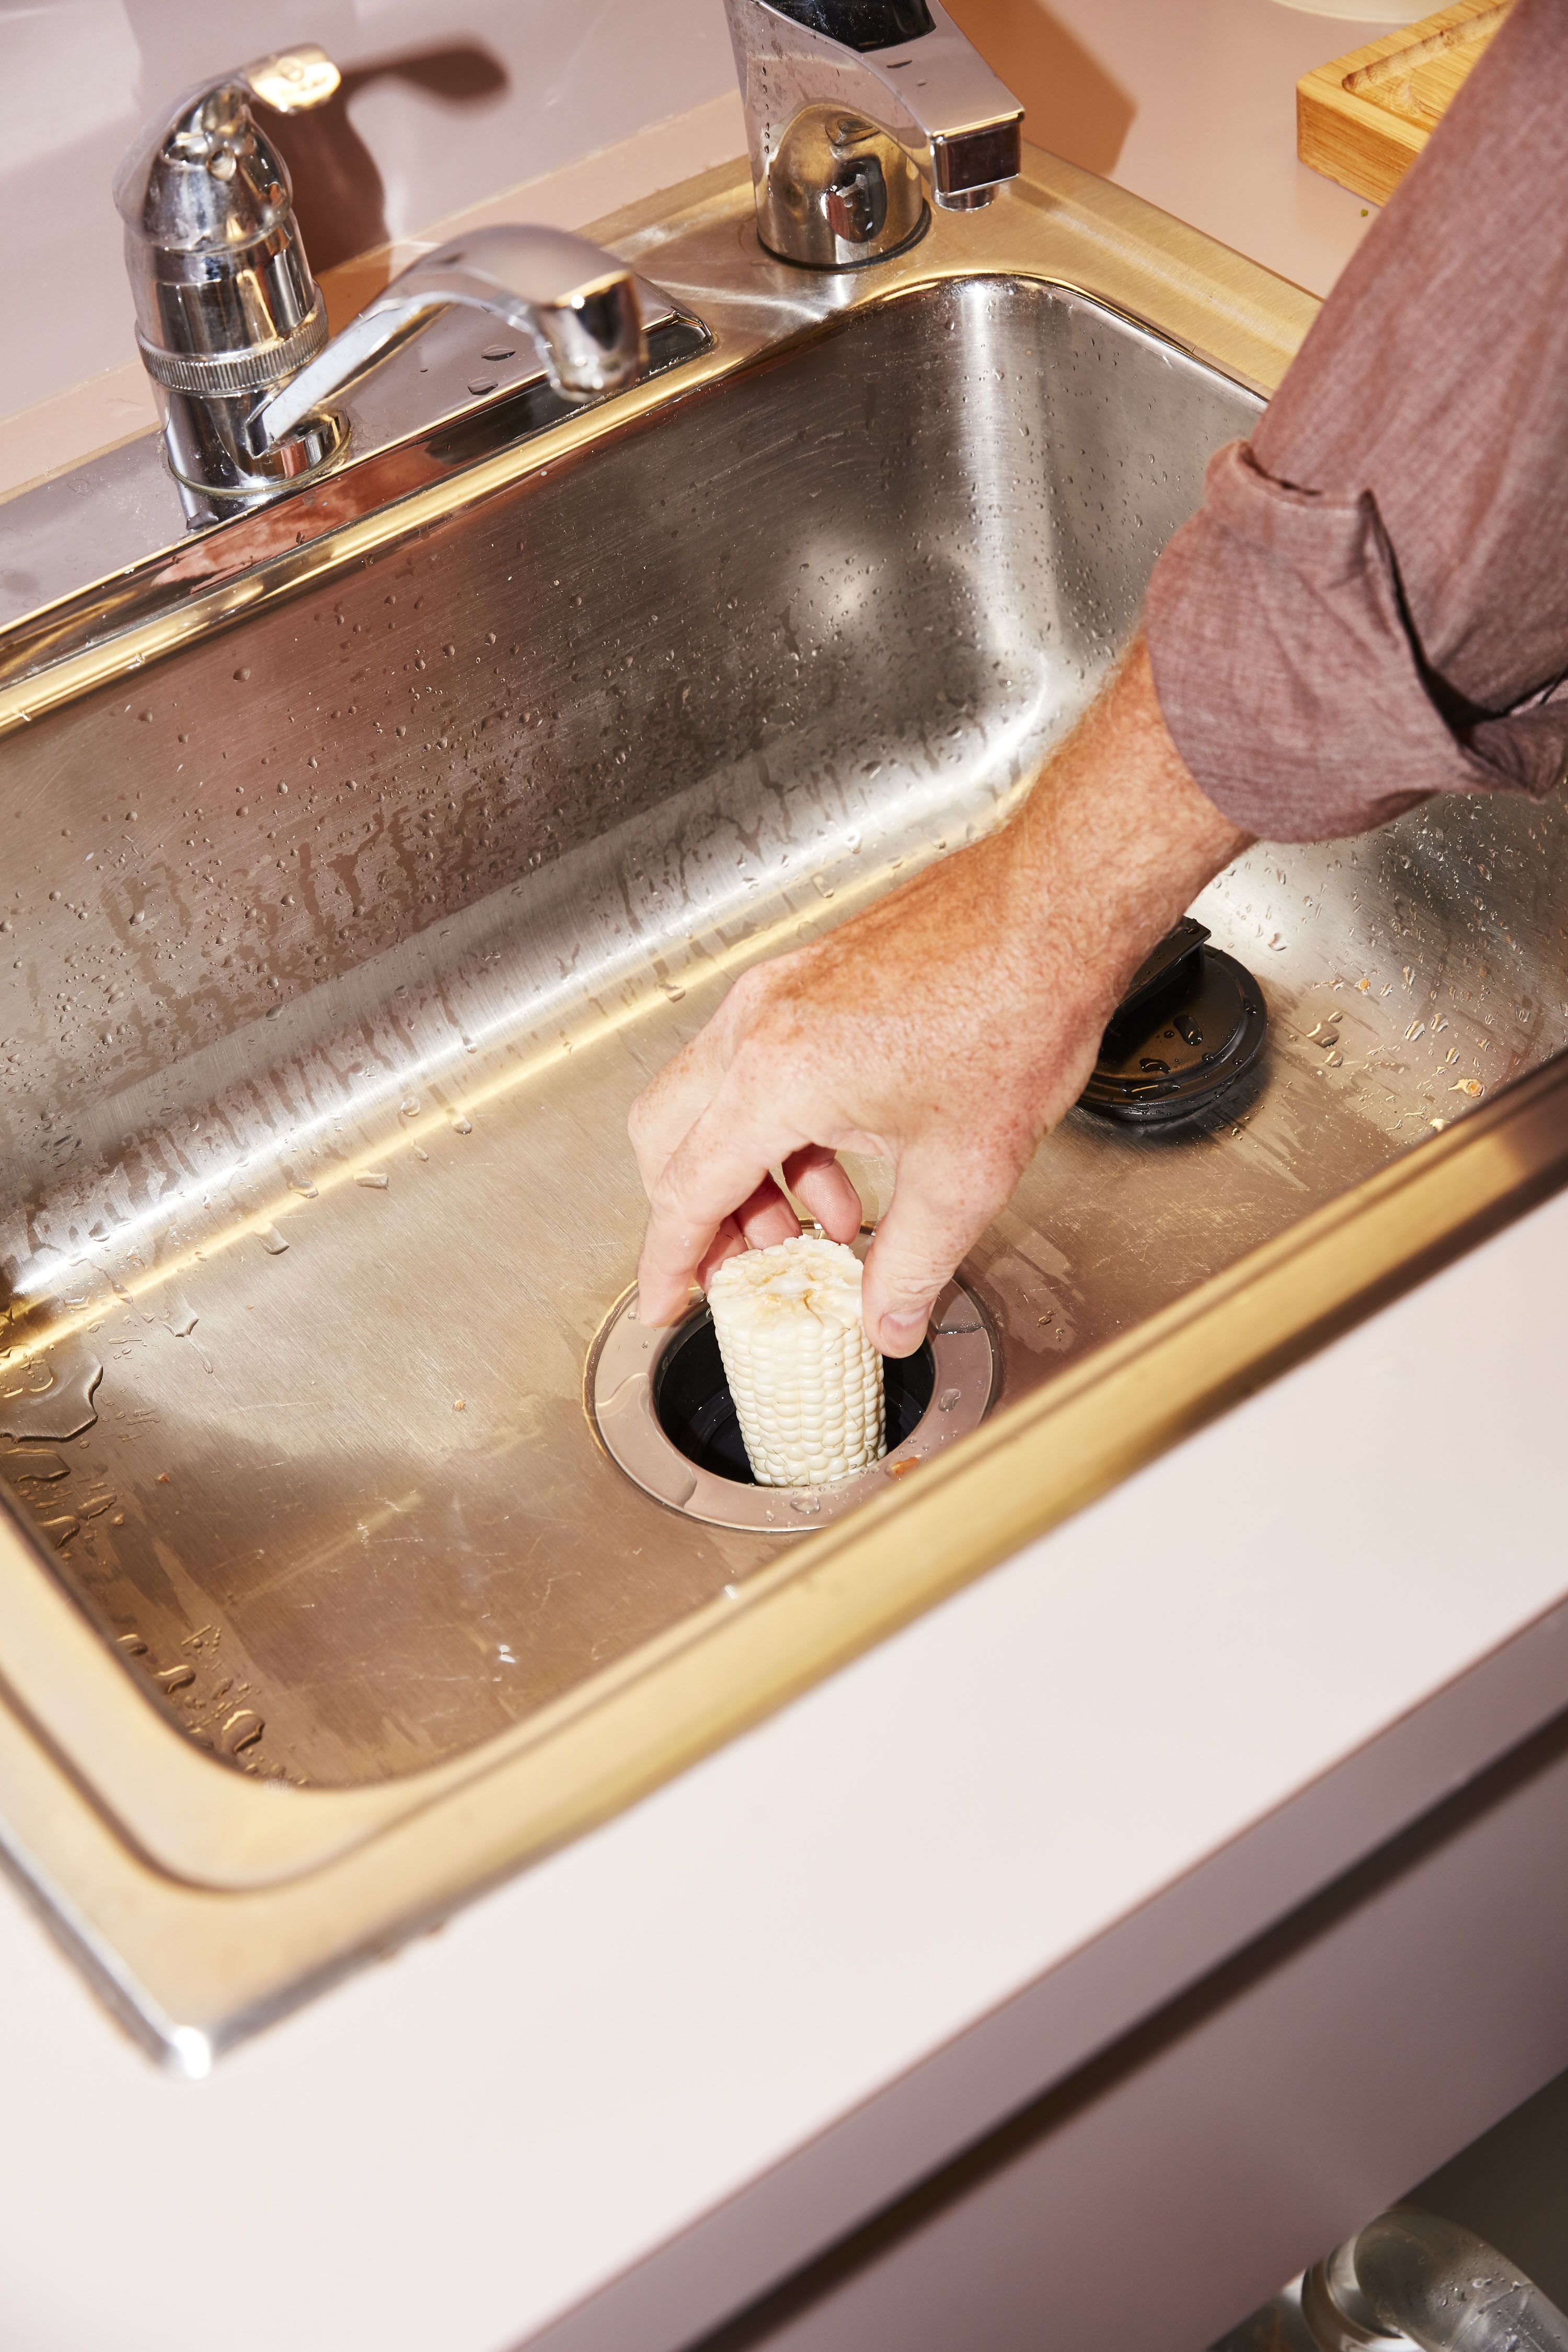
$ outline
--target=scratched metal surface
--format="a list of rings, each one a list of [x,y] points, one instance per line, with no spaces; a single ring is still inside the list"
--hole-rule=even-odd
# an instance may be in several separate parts
[[[641,1213],[623,1125],[629,1099],[753,955],[811,932],[981,825],[1080,704],[1132,622],[1153,553],[1196,499],[1207,453],[1248,425],[1256,402],[1140,331],[1065,293],[997,283],[932,288],[831,330],[765,368],[293,602],[35,726],[11,748],[0,987],[6,1351],[0,1360],[0,1467],[44,1529],[62,1576],[157,1704],[237,1769],[327,1785],[375,1780],[475,1745],[748,1575],[771,1544],[689,1524],[635,1490],[595,1448],[580,1404],[584,1353],[632,1269]],[[1074,1114],[1045,1149],[970,1269],[1006,1340],[1006,1391],[1018,1394],[1184,1291],[1565,1042],[1563,810],[1495,802],[1425,812],[1358,845],[1252,852],[1197,910],[1263,982],[1273,1022],[1267,1063],[1242,1096],[1185,1133],[1138,1137]],[[874,1209],[885,1171],[858,1170]]]

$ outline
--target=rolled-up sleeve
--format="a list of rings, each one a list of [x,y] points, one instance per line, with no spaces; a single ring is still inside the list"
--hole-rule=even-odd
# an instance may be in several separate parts
[[[1512,16],[1331,297],[1249,444],[1231,445],[1211,462],[1202,508],[1164,551],[1151,582],[1144,622],[1161,711],[1186,766],[1215,803],[1247,830],[1280,840],[1362,831],[1436,792],[1549,791],[1568,762],[1568,0],[1517,0]]]

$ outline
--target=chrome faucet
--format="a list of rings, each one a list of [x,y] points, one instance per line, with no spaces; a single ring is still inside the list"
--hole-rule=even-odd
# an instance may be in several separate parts
[[[326,403],[439,312],[456,303],[491,312],[532,340],[555,392],[573,401],[625,387],[641,373],[647,356],[637,289],[626,266],[585,240],[554,229],[520,226],[480,229],[424,255],[330,341],[324,303],[310,272],[292,205],[288,171],[249,113],[252,98],[289,113],[322,102],[339,87],[339,70],[319,47],[306,45],[185,93],[126,156],[114,183],[135,302],[140,352],[163,405],[167,457],[193,517],[254,506],[331,462],[346,440],[346,425]]]
[[[921,234],[929,219],[925,189],[944,210],[984,205],[1019,169],[1022,108],[935,0],[725,0],[746,115],[760,235],[766,248],[785,260],[819,268],[855,268],[895,253]]]

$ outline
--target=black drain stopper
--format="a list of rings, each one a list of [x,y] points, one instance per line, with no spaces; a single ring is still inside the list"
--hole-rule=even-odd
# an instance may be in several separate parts
[[[1264,1043],[1268,1020],[1259,987],[1238,961],[1209,944],[1210,932],[1193,918],[1184,918],[1142,964],[1102,1039],[1100,1057],[1080,1101],[1083,1108],[1125,1123],[1142,1125],[1184,1119],[1207,1106],[1253,1067]]]

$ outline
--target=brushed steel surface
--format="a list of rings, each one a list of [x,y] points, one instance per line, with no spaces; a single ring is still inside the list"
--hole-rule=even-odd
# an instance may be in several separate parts
[[[171,660],[132,692],[103,691],[13,743],[3,1127],[13,1363],[103,1361],[96,1426],[73,1439],[31,1402],[49,1475],[22,1444],[0,1464],[55,1549],[60,1572],[147,1690],[198,1743],[248,1772],[340,1787],[409,1771],[480,1744],[722,1592],[772,1555],[768,1538],[671,1520],[604,1461],[580,1405],[583,1357],[635,1257],[641,1201],[623,1132],[626,1104],[752,955],[806,934],[994,818],[1016,777],[1076,712],[1132,621],[1152,556],[1197,496],[1205,456],[1256,413],[1255,400],[1102,307],[1048,287],[963,282],[908,294],[562,473]],[[1496,1084],[1563,1041],[1552,847],[1561,812],[1499,802],[1449,804],[1357,845],[1256,852],[1206,893],[1198,911],[1266,988],[1275,1035],[1265,1075],[1181,1134],[1148,1139],[1073,1114],[975,1254],[969,1274],[1004,1339],[1007,1398],[1179,1296]],[[874,1213],[883,1171],[856,1171]]]
[[[79,1599],[191,1736],[248,1771],[339,1787],[407,1771],[478,1745],[724,1591],[772,1555],[767,1538],[670,1521],[604,1461],[579,1402],[584,1354],[635,1259],[641,1201],[623,1129],[626,1104],[752,955],[816,929],[993,817],[1045,740],[1070,720],[1133,617],[1151,556],[1195,498],[1208,451],[1247,423],[1257,403],[1101,307],[1042,287],[960,282],[881,307],[617,446],[168,661],[132,692],[103,691],[13,739],[8,777],[18,887],[6,915],[4,1256],[16,1300],[12,1346],[36,1351],[63,1318],[104,1362],[97,1426],[68,1445],[68,1475],[41,1484],[8,1459]],[[976,1263],[987,1305],[1009,1337],[1008,1392],[1228,1254],[1189,1226],[1180,1156],[1156,1196],[1173,1246],[1126,1251],[1123,1161],[1097,1129],[1055,1151]],[[1268,1231],[1303,1197],[1293,1183],[1249,1220]],[[1109,1295],[1089,1271],[1102,1254],[1127,1263]]]
[[[642,1207],[623,1129],[626,1103],[750,959],[825,926],[995,815],[1131,628],[1153,553],[1196,499],[1206,455],[1249,419],[1311,313],[1302,297],[1120,193],[1036,155],[1017,185],[872,273],[794,272],[757,248],[744,173],[719,174],[597,234],[711,332],[666,373],[584,414],[455,424],[374,506],[372,457],[345,504],[308,489],[144,563],[103,602],[65,594],[0,640],[0,781],[9,853],[0,908],[1,1471],[42,1553],[0,1525],[0,1806],[7,1845],[115,1998],[184,2063],[654,1780],[1132,1467],[1332,1318],[1556,1180],[1562,1127],[1552,1074],[1493,1109],[1490,1096],[1564,1043],[1559,804],[1450,802],[1358,845],[1251,853],[1196,910],[1266,991],[1272,1044],[1247,1087],[1191,1129],[1150,1136],[1070,1116],[964,1271],[1003,1340],[1005,1411],[924,1473],[799,1546],[690,1524],[633,1488],[595,1444],[582,1402],[584,1358],[632,1269]],[[1403,1171],[1395,1155],[1478,1103],[1482,1118]],[[874,1214],[885,1173],[856,1170]]]

